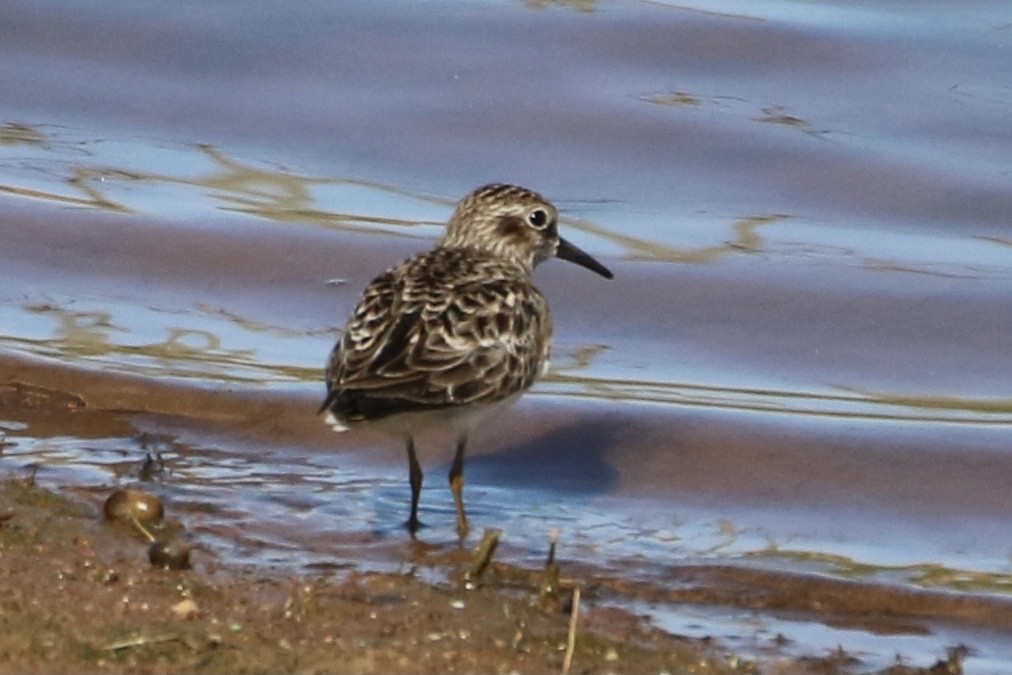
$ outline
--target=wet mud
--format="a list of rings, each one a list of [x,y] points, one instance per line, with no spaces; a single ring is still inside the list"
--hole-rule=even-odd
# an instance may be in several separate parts
[[[205,3],[180,11],[128,2],[53,3],[7,0],[0,13],[0,356],[0,473],[10,477],[0,534],[32,533],[3,550],[6,598],[0,616],[13,632],[21,615],[39,620],[9,640],[18,670],[46,670],[45,655],[70,645],[49,670],[229,669],[262,635],[269,638],[256,657],[272,669],[332,670],[562,670],[570,618],[565,592],[550,612],[540,604],[546,549],[555,531],[561,585],[582,596],[581,631],[608,646],[595,652],[577,638],[570,671],[692,670],[665,656],[685,646],[713,671],[903,672],[904,667],[1003,675],[1010,671],[1012,408],[1012,273],[1007,2],[915,6],[844,2],[655,1],[351,3]],[[549,261],[534,274],[557,326],[551,371],[516,406],[476,432],[468,454],[466,500],[476,533],[459,544],[445,475],[452,442],[436,434],[420,443],[426,476],[418,541],[406,537],[407,472],[401,446],[370,432],[334,435],[314,416],[322,396],[322,365],[360,289],[379,272],[434,244],[456,198],[492,180],[536,188],[560,208],[562,234],[616,272],[605,286]],[[136,490],[162,501],[165,524],[121,528],[96,521],[110,495]],[[478,593],[454,596],[485,527],[502,533]],[[192,546],[186,571],[151,569],[150,540],[174,534]],[[496,631],[454,642],[440,631],[480,605],[491,614],[466,617]],[[116,572],[109,584],[85,571],[77,528]],[[127,579],[162,599],[121,617]],[[42,590],[61,573],[80,604],[53,604]],[[284,607],[331,607],[283,633]],[[377,613],[377,632],[363,635],[363,662],[341,635],[370,630],[365,608]],[[623,632],[645,651],[639,662],[617,645]],[[87,606],[109,632],[88,632]],[[185,598],[178,583],[212,588]],[[254,640],[240,629],[263,616]],[[504,605],[526,628],[502,622]],[[166,549],[155,560],[182,560]]]
[[[39,465],[25,464],[7,473],[0,499],[0,558],[4,562],[3,604],[7,627],[3,646],[9,664],[20,673],[75,669],[99,672],[274,672],[278,670],[364,672],[560,672],[568,642],[574,590],[579,589],[582,616],[571,658],[574,672],[648,672],[782,673],[937,672],[961,672],[964,647],[938,639],[936,670],[870,664],[842,644],[834,653],[798,653],[780,633],[742,654],[716,637],[683,635],[660,627],[642,608],[664,606],[673,612],[696,606],[792,617],[873,633],[930,635],[941,626],[1012,635],[1012,602],[994,598],[921,591],[736,565],[650,562],[665,569],[663,584],[564,553],[564,540],[549,600],[545,595],[548,537],[539,553],[493,555],[477,577],[473,545],[429,543],[403,536],[383,544],[385,558],[396,561],[397,571],[369,571],[369,564],[312,565],[299,574],[283,568],[238,564],[212,545],[198,545],[188,571],[174,571],[149,563],[145,528],[110,521],[108,500],[117,490],[60,485],[58,495],[39,486]],[[4,411],[4,451],[17,445],[21,436],[142,439],[153,416],[221,435],[248,434],[265,401],[242,397],[154,387],[132,390],[130,377],[102,375],[6,357],[0,364],[0,398]],[[124,458],[120,481],[141,493],[157,488],[156,458],[134,454]],[[199,513],[179,512],[170,500],[165,506],[172,528],[181,533],[199,521]]]

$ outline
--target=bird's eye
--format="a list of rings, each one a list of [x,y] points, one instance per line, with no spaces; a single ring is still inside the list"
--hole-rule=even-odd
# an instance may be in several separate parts
[[[539,208],[530,212],[527,217],[528,223],[536,229],[542,229],[548,224],[549,218],[547,212],[543,209]]]

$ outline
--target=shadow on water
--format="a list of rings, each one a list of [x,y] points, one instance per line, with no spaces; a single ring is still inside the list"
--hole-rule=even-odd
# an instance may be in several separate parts
[[[492,454],[478,455],[468,460],[468,473],[483,482],[500,486],[513,486],[557,492],[591,493],[602,494],[610,492],[617,484],[617,473],[606,456],[622,443],[622,437],[628,433],[629,421],[617,416],[601,415],[550,431],[518,446],[505,448]]]

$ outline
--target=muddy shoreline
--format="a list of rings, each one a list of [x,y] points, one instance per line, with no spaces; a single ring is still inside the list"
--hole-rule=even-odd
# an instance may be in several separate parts
[[[838,654],[799,654],[773,639],[760,654],[737,655],[718,640],[665,633],[632,607],[722,606],[732,611],[811,616],[825,623],[881,633],[930,634],[936,624],[1012,632],[1012,602],[988,597],[906,589],[734,565],[653,563],[668,576],[663,586],[567,555],[560,556],[563,587],[558,601],[547,611],[537,592],[545,574],[539,563],[493,560],[477,590],[464,590],[463,577],[473,560],[472,543],[459,546],[397,540],[384,543],[385,556],[402,561],[397,572],[380,573],[344,564],[301,571],[234,565],[213,551],[195,551],[193,569],[183,572],[152,569],[137,533],[103,524],[100,514],[106,491],[61,485],[56,493],[36,485],[36,466],[27,465],[7,477],[2,491],[3,593],[9,632],[5,648],[12,668],[20,672],[87,671],[110,672],[323,671],[366,672],[560,672],[572,608],[572,590],[580,587],[582,612],[572,672],[768,672],[878,672],[841,644]],[[262,434],[262,406],[281,406],[276,397],[193,390],[182,396],[176,387],[121,375],[100,374],[35,360],[0,358],[0,394],[9,445],[23,432],[53,436],[137,435],[153,416],[251,438]],[[962,653],[939,641],[939,659],[948,672],[960,672]],[[306,432],[298,416],[312,414],[290,400],[284,414],[273,417]],[[140,457],[135,457],[121,482],[144,487]],[[294,431],[275,425],[268,436],[282,437]]]
[[[128,532],[104,523],[93,506],[38,488],[30,476],[5,479],[0,490],[0,616],[5,628],[0,642],[5,672],[127,672],[150,673],[197,672],[347,672],[352,673],[563,672],[570,641],[572,672],[845,673],[867,672],[844,647],[829,656],[746,658],[727,651],[716,641],[667,634],[635,614],[611,607],[602,589],[621,594],[622,580],[563,578],[558,603],[538,601],[543,572],[493,562],[476,589],[463,583],[475,557],[467,550],[429,554],[419,550],[418,563],[429,569],[428,580],[419,577],[413,568],[397,575],[336,570],[310,575],[235,568],[205,560],[186,572],[149,566],[142,543]],[[964,653],[957,647],[931,668],[891,667],[883,674],[961,673]],[[573,588],[583,591],[574,624]]]
[[[0,496],[0,618],[11,639],[0,647],[0,670],[561,671],[570,614],[564,596],[552,612],[536,601],[550,531],[558,531],[562,578],[581,588],[583,609],[571,672],[643,671],[882,672],[897,663],[948,672],[1000,675],[1012,672],[1012,549],[1009,541],[1012,294],[1008,18],[1002,2],[931,8],[895,3],[586,2],[388,3],[204,3],[185,12],[155,4],[6,1],[0,13],[0,187],[0,423]],[[564,236],[615,271],[615,283],[598,284],[564,263],[538,266],[535,282],[549,300],[556,329],[551,371],[510,410],[476,430],[467,458],[467,504],[475,532],[460,546],[446,479],[453,439],[418,439],[425,480],[418,542],[401,529],[409,492],[403,448],[370,430],[335,436],[313,415],[322,397],[322,366],[360,290],[381,271],[434,244],[457,198],[489,181],[534,188],[559,207]],[[202,546],[188,572],[151,570],[137,532],[113,532],[97,517],[111,490],[142,488],[165,501],[171,519]],[[459,597],[459,580],[484,527],[504,532],[484,588]],[[668,658],[685,647],[706,669]]]
[[[169,571],[149,566],[141,543],[121,530],[102,524],[94,508],[33,486],[29,478],[6,479],[0,492],[0,561],[0,618],[5,626],[0,642],[5,672],[377,672],[559,672],[568,635],[568,611],[543,611],[515,574],[508,584],[489,579],[488,586],[468,592],[451,578],[466,563],[467,551],[428,562],[450,573],[445,583],[429,583],[411,574],[360,574],[353,571],[312,575],[270,574],[202,561],[193,571]],[[746,664],[734,662],[707,645],[668,636],[622,612],[585,608],[572,659],[577,671],[660,672],[705,663],[711,673],[751,672]]]

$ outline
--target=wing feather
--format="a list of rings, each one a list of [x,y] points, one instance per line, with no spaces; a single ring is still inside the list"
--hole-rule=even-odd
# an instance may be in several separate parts
[[[456,249],[439,249],[408,261],[375,279],[365,290],[327,364],[328,397],[323,405],[341,420],[351,422],[381,418],[392,414],[471,403],[491,403],[514,395],[528,388],[546,364],[551,344],[551,322],[544,297],[530,283],[524,270],[507,262]]]

